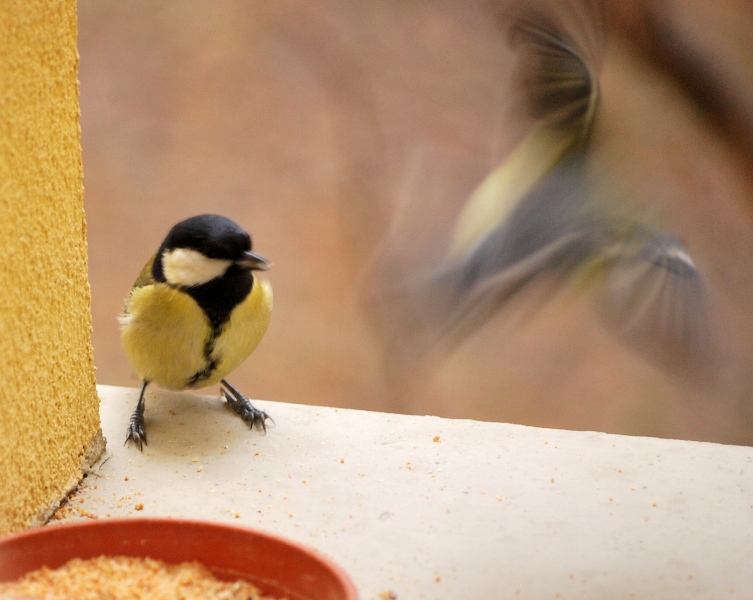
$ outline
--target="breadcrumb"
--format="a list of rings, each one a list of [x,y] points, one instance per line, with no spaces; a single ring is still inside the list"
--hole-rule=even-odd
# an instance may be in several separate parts
[[[231,582],[218,580],[207,567],[197,562],[187,562],[172,566],[160,560],[119,556],[112,557],[101,556],[93,559],[73,559],[58,569],[41,568],[28,573],[15,582],[0,583],[0,596],[43,598],[47,600],[101,600],[177,600],[275,600],[269,597],[262,596],[257,588],[247,581],[239,580]]]

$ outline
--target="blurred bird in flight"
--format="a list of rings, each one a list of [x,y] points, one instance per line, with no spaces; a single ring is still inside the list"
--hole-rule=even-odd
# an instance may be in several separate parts
[[[370,299],[378,317],[377,326],[386,341],[388,367],[405,372],[420,364],[437,364],[504,307],[527,291],[546,289],[550,295],[564,288],[591,293],[604,324],[648,360],[685,376],[696,373],[710,352],[710,312],[705,281],[682,240],[634,213],[620,201],[622,173],[611,173],[600,167],[591,146],[600,118],[599,68],[606,32],[604,11],[598,2],[558,3],[556,10],[525,2],[502,14],[510,44],[519,58],[517,79],[523,91],[527,110],[536,122],[531,131],[495,170],[479,183],[460,212],[446,255],[428,274],[395,284],[375,284]]]

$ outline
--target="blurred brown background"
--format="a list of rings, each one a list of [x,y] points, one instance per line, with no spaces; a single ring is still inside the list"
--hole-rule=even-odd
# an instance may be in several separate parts
[[[471,191],[523,136],[530,124],[515,107],[521,100],[513,79],[513,57],[499,26],[500,6],[466,0],[394,2],[389,0],[147,1],[79,0],[82,128],[96,363],[99,383],[137,386],[120,346],[116,317],[136,275],[174,222],[196,213],[217,212],[232,218],[251,232],[255,249],[271,260],[275,307],[271,328],[258,350],[230,379],[253,398],[625,433],[753,444],[753,184],[751,152],[753,124],[753,9],[749,2],[696,0],[634,3],[611,17],[609,46],[602,65],[605,152],[617,153],[638,175],[629,183],[636,201],[683,238],[711,284],[720,343],[715,386],[700,390],[620,346],[595,321],[585,300],[554,302],[531,316],[525,309],[493,320],[434,374],[406,384],[383,377],[379,344],[363,311],[362,296],[372,263],[387,239],[400,240],[411,257],[442,251],[454,217]],[[704,72],[698,82],[663,53],[668,47],[691,53]],[[657,52],[653,31],[641,26],[646,13],[672,36]],[[707,83],[718,102],[698,107],[699,83]]]

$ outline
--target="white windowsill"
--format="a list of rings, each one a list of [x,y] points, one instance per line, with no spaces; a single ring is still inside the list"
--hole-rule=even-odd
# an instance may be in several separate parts
[[[753,591],[753,448],[714,444],[542,429],[507,424],[409,416],[259,401],[276,422],[266,435],[250,430],[215,397],[151,391],[147,394],[147,446],[142,454],[133,446],[124,447],[125,428],[139,393],[134,389],[100,386],[102,428],[109,444],[105,458],[64,507],[65,519],[86,517],[167,516],[223,521],[264,529],[317,548],[348,570],[365,600],[393,591],[399,599],[596,598],[745,598]]]

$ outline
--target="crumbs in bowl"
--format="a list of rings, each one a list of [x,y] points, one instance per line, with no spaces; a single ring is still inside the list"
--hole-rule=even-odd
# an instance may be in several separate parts
[[[208,568],[197,562],[187,562],[176,565],[171,565],[159,560],[119,556],[112,557],[102,556],[92,559],[73,559],[57,569],[44,567],[28,573],[14,582],[0,583],[0,595],[51,600],[103,600],[175,600],[276,600],[262,595],[256,587],[244,580],[224,581],[217,579]]]

